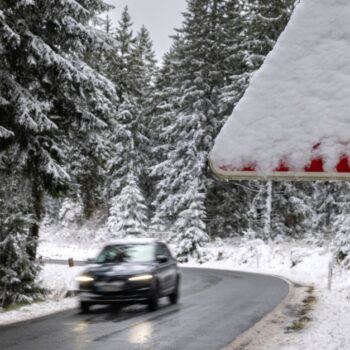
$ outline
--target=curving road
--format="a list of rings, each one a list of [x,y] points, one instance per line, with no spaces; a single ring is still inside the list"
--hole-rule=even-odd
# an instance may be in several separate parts
[[[66,311],[42,318],[6,326],[0,327],[0,349],[5,350],[9,349],[28,350],[100,350],[132,350],[136,349],[175,350],[211,350],[222,349],[274,308],[287,296],[289,287],[285,281],[274,277],[237,272],[201,269],[182,269],[182,282],[180,302],[177,306],[169,305],[167,300],[163,298],[159,311],[149,313],[144,306],[131,306],[115,313],[108,307],[97,306],[87,315],[80,314],[75,310]]]

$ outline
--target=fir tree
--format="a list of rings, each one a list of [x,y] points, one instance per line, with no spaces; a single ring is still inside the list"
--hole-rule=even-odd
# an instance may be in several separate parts
[[[155,69],[154,54],[148,32],[144,27],[135,38],[131,28],[132,24],[127,8],[125,8],[115,34],[115,38],[118,43],[115,57],[111,58],[109,70],[112,81],[116,84],[119,97],[121,101],[114,122],[114,127],[109,138],[111,145],[111,156],[108,162],[108,173],[109,177],[108,196],[110,200],[108,226],[112,232],[115,228],[115,222],[121,221],[129,214],[120,210],[130,210],[121,204],[126,193],[124,192],[127,187],[127,195],[135,195],[134,199],[142,208],[146,202],[148,182],[149,148],[149,138],[147,130],[147,103],[151,90],[151,86]],[[132,174],[135,181],[130,182],[130,174]],[[148,223],[144,222],[140,227],[146,227]],[[130,186],[136,186],[133,192]],[[140,216],[146,221],[147,216]]]
[[[112,203],[108,220],[108,226],[112,231],[115,236],[122,237],[130,235],[147,236],[148,210],[148,207],[146,206],[145,199],[137,183],[136,178],[130,171],[127,176],[128,180],[127,183],[119,195],[112,198],[111,201]]]
[[[205,190],[199,183],[199,181],[193,181],[193,186],[188,194],[189,198],[187,202],[189,207],[181,211],[175,224],[177,230],[174,239],[175,242],[177,242],[178,250],[177,256],[180,261],[187,261],[188,255],[194,255],[198,260],[202,257],[199,249],[203,244],[209,240],[206,230],[205,219],[206,221],[206,212],[204,204],[206,196]]]
[[[295,4],[295,0],[248,0],[248,10],[246,19],[247,23],[246,39],[244,45],[247,51],[246,58],[246,62],[252,72],[253,72],[259,68],[263,62],[266,56],[273,48],[279,36],[287,25]]]
[[[249,191],[257,185],[247,184],[248,191],[246,195],[244,187],[233,184],[226,184],[215,182],[208,176],[206,159],[218,132],[247,88],[253,67],[247,59],[247,47],[259,39],[255,30],[254,17],[257,11],[253,4],[240,1],[210,0],[190,0],[185,14],[183,25],[177,32],[172,50],[167,57],[162,71],[168,75],[161,81],[161,91],[157,93],[157,107],[154,114],[154,124],[158,122],[158,143],[154,149],[160,154],[158,163],[152,167],[152,175],[157,181],[154,201],[155,213],[152,220],[155,226],[177,230],[179,214],[189,208],[191,200],[188,194],[194,188],[204,188],[199,197],[205,201],[200,206],[206,211],[204,226],[210,232],[217,233],[212,222],[220,222],[223,230],[230,230],[226,235],[234,234],[233,230],[242,231],[248,226],[249,217],[241,210],[244,218],[238,220],[236,215],[231,215],[231,219],[220,217],[220,213],[227,213],[230,207],[235,207],[230,196],[237,195],[247,205],[253,197]],[[275,10],[274,14],[281,9],[274,2]],[[249,32],[249,43],[244,42]],[[278,34],[284,28],[280,25]],[[199,180],[199,186],[193,185]],[[260,54],[266,55],[268,51]]]
[[[152,203],[153,215],[151,223],[151,231],[156,232],[166,232],[172,224],[172,218],[168,215],[168,211],[163,210],[158,206],[168,197],[168,183],[167,176],[168,172],[164,172],[164,161],[172,149],[174,141],[171,136],[168,130],[175,118],[178,108],[177,85],[177,72],[172,61],[177,60],[180,51],[178,48],[180,42],[176,40],[170,52],[165,55],[162,67],[155,82],[155,87],[152,95],[150,115],[150,137],[152,141],[151,157],[151,170],[150,174],[152,182],[151,186],[153,190]]]
[[[21,239],[21,244],[28,241],[27,251],[30,258],[35,260],[40,223],[42,217],[44,192],[56,195],[65,190],[71,179],[67,169],[67,151],[73,139],[85,137],[90,129],[97,130],[107,127],[110,117],[114,112],[114,103],[115,89],[109,81],[95,71],[91,64],[94,53],[103,50],[109,51],[110,47],[104,35],[89,26],[89,22],[98,14],[106,10],[108,6],[99,0],[61,1],[12,1],[2,0],[1,4],[0,17],[0,57],[2,64],[0,71],[0,115],[0,154],[12,160],[20,173],[20,177],[29,180],[28,208],[31,220],[28,239]],[[9,248],[8,244],[16,244],[15,233],[9,229],[1,236],[10,254],[14,250]],[[36,263],[26,261],[30,270],[34,273]]]
[[[230,51],[227,39],[231,36],[226,32],[229,28],[225,1],[194,0],[188,2],[188,8],[182,28],[178,30],[170,60],[168,71],[175,76],[169,83],[167,95],[163,95],[163,105],[168,106],[165,114],[161,114],[160,118],[167,118],[162,125],[161,135],[163,140],[169,144],[164,159],[153,168],[152,174],[160,179],[156,188],[157,195],[154,202],[156,209],[154,221],[164,220],[174,225],[176,232],[179,214],[188,209],[192,198],[189,194],[193,188],[207,189],[195,198],[204,200],[197,204],[206,210],[205,205],[207,191],[213,183],[208,177],[207,170],[207,158],[215,137],[223,124],[228,107],[220,109],[220,103],[223,87],[229,84],[232,72],[228,73],[234,65],[234,60],[239,60],[236,54],[237,47],[232,47]],[[235,59],[228,60],[228,54]],[[231,15],[239,14],[232,11]]]
[[[313,189],[312,184],[300,182],[277,182],[274,184],[273,199],[273,210],[272,225],[274,233],[274,236],[279,235],[282,237],[295,239],[303,237],[311,232],[312,222],[312,216],[313,212],[312,207],[312,195]]]
[[[45,291],[39,287],[36,280],[36,276],[40,269],[39,263],[31,261],[31,253],[36,243],[30,235],[28,229],[32,222],[32,218],[30,214],[30,209],[25,199],[28,192],[27,182],[22,178],[17,170],[8,162],[5,167],[0,166],[0,176],[1,180],[0,197],[0,220],[1,224],[0,233],[0,307],[5,308],[11,304],[26,304],[35,301],[42,300]]]

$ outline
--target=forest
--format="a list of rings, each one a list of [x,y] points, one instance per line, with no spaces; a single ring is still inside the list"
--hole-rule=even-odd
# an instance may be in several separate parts
[[[146,27],[135,30],[127,8],[122,12],[117,25],[113,25],[109,12],[112,8],[101,0],[0,0],[0,298],[1,305],[19,302],[30,302],[40,299],[46,293],[35,280],[41,265],[36,258],[41,226],[45,222],[65,222],[79,224],[92,219],[97,220],[106,240],[131,235],[142,237],[165,234],[167,240],[177,245],[178,259],[185,262],[189,255],[200,256],[198,248],[213,239],[238,236],[259,238],[265,241],[302,239],[319,244],[332,241],[338,249],[338,256],[346,265],[349,246],[347,235],[349,204],[349,184],[345,182],[292,182],[220,181],[212,175],[208,166],[208,156],[218,133],[243,95],[250,81],[284,29],[297,3],[293,0],[188,0],[182,24],[172,37],[172,45],[160,63],[156,61],[151,37]]]

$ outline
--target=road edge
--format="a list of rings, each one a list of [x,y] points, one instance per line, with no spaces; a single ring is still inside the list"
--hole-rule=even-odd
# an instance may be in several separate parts
[[[284,331],[291,319],[287,315],[288,307],[292,304],[298,304],[304,296],[304,291],[296,292],[296,285],[291,281],[283,277],[275,275],[268,275],[270,276],[278,278],[284,281],[288,284],[289,288],[288,294],[286,296],[275,308],[251,327],[245,331],[228,345],[221,350],[258,350],[262,345],[267,343],[267,339],[271,340],[274,337]]]

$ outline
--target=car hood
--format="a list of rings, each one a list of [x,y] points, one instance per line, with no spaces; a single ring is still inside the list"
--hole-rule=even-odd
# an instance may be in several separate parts
[[[124,276],[135,275],[145,273],[150,273],[155,269],[155,264],[149,263],[120,263],[118,264],[96,264],[89,266],[85,272],[86,272],[94,276]]]

